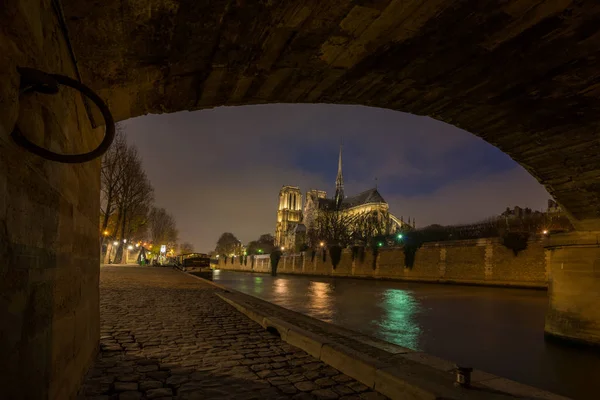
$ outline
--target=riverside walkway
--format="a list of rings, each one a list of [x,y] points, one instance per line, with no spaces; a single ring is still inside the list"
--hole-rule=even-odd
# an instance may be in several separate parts
[[[158,399],[341,399],[347,400],[381,399],[385,397],[279,338],[248,318],[216,295],[218,288],[181,272],[168,268],[106,265],[101,267],[100,280],[101,326],[101,350],[94,365],[82,385],[79,398],[101,400]]]

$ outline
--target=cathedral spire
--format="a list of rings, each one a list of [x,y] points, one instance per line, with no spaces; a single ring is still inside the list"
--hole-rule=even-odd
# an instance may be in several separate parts
[[[340,144],[340,147],[338,163],[338,170],[336,180],[336,184],[335,203],[338,208],[340,207],[342,202],[344,198],[344,187],[342,169],[342,144]]]

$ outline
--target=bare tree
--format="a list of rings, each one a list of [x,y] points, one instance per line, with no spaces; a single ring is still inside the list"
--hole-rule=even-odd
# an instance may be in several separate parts
[[[335,245],[345,247],[350,244],[351,224],[351,218],[342,211],[335,209],[331,210],[320,210],[314,219],[314,220],[308,235],[311,245],[315,247],[322,242],[326,243],[328,246]]]
[[[191,243],[187,242],[186,242],[179,244],[179,253],[182,254],[193,253],[194,251],[194,247]]]
[[[163,208],[159,208],[153,207],[150,212],[149,219],[149,233],[151,240],[157,247],[161,245],[166,245],[171,248],[175,246],[178,238],[178,233],[174,217]]]
[[[137,231],[143,228],[147,223],[150,206],[153,200],[153,189],[142,166],[142,162],[136,148],[127,146],[125,152],[119,160],[122,165],[118,201],[118,220],[117,229],[119,233],[119,247],[117,251],[116,261],[119,262],[122,257],[122,249],[125,244],[124,239],[131,240],[141,236]]]
[[[116,136],[112,145],[102,158],[101,175],[101,222],[100,226],[102,241],[108,233],[109,221],[116,211],[118,207],[118,200],[122,176],[123,163],[121,159],[126,151],[127,145],[121,125],[117,124]],[[112,231],[113,235],[117,233]]]
[[[386,236],[394,233],[395,225],[391,216],[388,211],[383,211],[377,210],[351,214],[342,210],[332,209],[334,210],[319,210],[308,230],[308,239],[312,248],[318,247],[321,242],[325,243],[329,246],[334,245],[338,245],[344,248],[351,245],[370,246],[375,238]]]

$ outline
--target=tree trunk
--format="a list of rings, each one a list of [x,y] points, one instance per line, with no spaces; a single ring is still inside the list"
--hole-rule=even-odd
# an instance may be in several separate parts
[[[112,207],[111,202],[112,204],[112,191],[109,191],[108,195],[107,196],[107,204],[105,212],[101,229],[100,242],[100,246],[101,256],[103,260],[107,254],[103,253],[103,249],[105,244],[106,235],[103,233],[106,231]],[[108,250],[108,245],[107,248]]]

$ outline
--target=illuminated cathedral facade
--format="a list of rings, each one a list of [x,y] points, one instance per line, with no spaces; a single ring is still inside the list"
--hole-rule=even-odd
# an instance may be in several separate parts
[[[279,197],[275,235],[275,244],[283,249],[296,250],[302,245],[307,243],[308,238],[307,232],[314,227],[320,211],[337,210],[350,219],[366,215],[386,216],[390,221],[390,233],[415,227],[414,218],[411,226],[410,219],[406,222],[389,213],[389,206],[375,187],[353,196],[345,196],[342,168],[342,150],[340,146],[335,196],[328,198],[325,191],[312,189],[307,191],[304,201],[300,188],[296,186],[283,186],[279,193]]]

